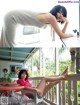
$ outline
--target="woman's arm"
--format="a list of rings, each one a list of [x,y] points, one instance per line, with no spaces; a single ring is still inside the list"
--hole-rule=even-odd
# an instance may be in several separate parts
[[[60,37],[61,38],[65,38],[72,37],[74,36],[70,34],[66,34],[61,31],[58,25],[55,17],[51,15],[50,16],[50,20],[49,18],[50,23],[56,32]]]
[[[64,23],[65,24],[62,30],[63,33],[65,33],[69,22],[65,17],[62,17],[62,20]]]
[[[59,36],[61,38],[65,38],[72,37],[74,36],[70,34],[66,34],[61,31],[57,23],[55,16],[52,15],[48,13],[43,13],[45,14],[41,14],[38,16],[39,20],[45,23],[50,23],[51,25]]]
[[[28,87],[26,85],[24,89],[29,89],[27,90],[35,91],[39,94],[42,94],[42,91],[39,89],[35,87]]]
[[[35,90],[37,89],[34,87],[28,87],[26,85],[24,89]]]
[[[63,33],[65,33],[68,25],[68,23],[66,22],[62,30]]]

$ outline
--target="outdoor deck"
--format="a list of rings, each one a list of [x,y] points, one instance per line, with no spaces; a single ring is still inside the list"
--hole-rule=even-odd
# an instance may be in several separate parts
[[[50,89],[52,90],[49,91],[48,92],[45,96],[44,99],[48,104],[46,104],[49,105],[49,104],[52,105],[80,105],[80,74],[71,74],[73,75],[69,75],[67,80],[66,81],[62,81],[58,84],[60,85],[57,85]],[[37,85],[42,78],[43,77],[39,78],[41,77],[33,77],[35,78],[31,78],[33,84]]]
[[[69,75],[67,80],[65,81],[66,80],[61,81],[58,85],[53,86],[44,97],[44,98],[43,102],[42,102],[36,105],[80,105],[80,74],[71,74],[73,75]],[[32,77],[31,79],[30,77],[32,84],[37,86],[37,85],[39,82],[43,77]],[[35,103],[27,103],[29,104],[25,104],[28,105],[35,105]],[[18,104],[14,104],[16,101],[14,101],[13,104],[14,105],[20,105],[17,103]],[[16,99],[15,96],[14,98]],[[0,105],[2,105],[1,103]],[[11,103],[10,105],[12,105]],[[23,103],[22,105],[24,105]]]

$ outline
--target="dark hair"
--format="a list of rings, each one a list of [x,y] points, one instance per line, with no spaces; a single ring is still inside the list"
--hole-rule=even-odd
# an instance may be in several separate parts
[[[65,7],[60,5],[57,5],[53,7],[50,11],[50,13],[56,17],[57,19],[57,14],[62,8],[63,14],[64,15],[62,16],[67,17],[67,11]],[[62,22],[61,21],[61,23],[62,23]]]
[[[5,71],[8,72],[7,68],[4,68],[3,71],[4,73]]]
[[[26,69],[21,69],[18,75],[18,78],[21,79],[21,73],[22,75],[25,71],[26,76],[25,80],[29,77],[28,73]]]

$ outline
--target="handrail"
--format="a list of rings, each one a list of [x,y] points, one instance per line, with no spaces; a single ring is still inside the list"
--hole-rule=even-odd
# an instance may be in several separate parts
[[[59,105],[78,105],[80,102],[80,100],[77,99],[79,99],[78,94],[80,94],[78,91],[78,90],[80,87],[79,85],[78,87],[78,81],[80,81],[80,74],[73,74],[69,75],[67,80],[66,81],[62,81],[59,85]]]
[[[78,89],[78,84],[77,86],[78,82],[79,80],[80,82],[80,74],[69,74],[69,75],[66,81],[64,80],[59,83],[59,94],[57,97],[56,92],[56,88],[57,90],[56,85],[49,90],[51,91],[47,91],[49,92],[45,95],[44,100],[47,100],[45,101],[51,104],[56,105],[57,105],[56,102],[58,101],[56,100],[58,96],[59,98],[59,105],[78,105],[79,101],[78,103],[79,99],[78,101],[79,97],[78,95],[80,94],[79,92],[78,94],[78,90],[80,87]],[[33,81],[34,85],[37,85],[39,82],[43,77],[34,77],[30,78],[32,82],[33,80],[34,82]]]

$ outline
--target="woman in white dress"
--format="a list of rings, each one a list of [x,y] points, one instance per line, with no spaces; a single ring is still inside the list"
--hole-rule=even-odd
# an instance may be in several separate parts
[[[41,28],[48,24],[52,26],[52,27],[56,32],[59,36],[60,38],[64,38],[71,37],[74,35],[68,34],[65,33],[68,23],[68,20],[66,19],[67,15],[67,11],[65,7],[60,5],[56,5],[56,7],[55,5],[49,13],[39,13],[26,10],[19,10],[11,11],[5,15],[4,20],[4,22],[1,35],[1,47],[16,47],[18,46],[16,40],[15,42],[16,36],[15,32],[17,27],[19,26],[17,25],[21,25],[26,26],[24,25],[31,26],[35,26]],[[60,24],[65,23],[63,28],[61,31],[57,23],[58,22],[62,23]],[[27,42],[27,39],[26,40]]]

